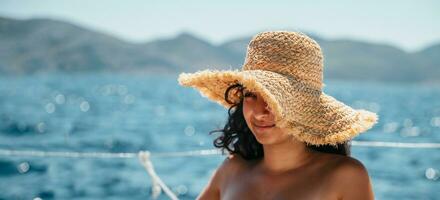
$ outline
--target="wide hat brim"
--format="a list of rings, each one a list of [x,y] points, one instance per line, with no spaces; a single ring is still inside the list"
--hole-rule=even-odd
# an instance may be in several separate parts
[[[338,143],[342,143],[371,128],[378,121],[378,117],[376,113],[361,109],[354,109],[337,100],[319,89],[311,88],[290,76],[266,70],[211,70],[207,69],[193,73],[181,73],[178,78],[178,81],[182,86],[193,87],[199,91],[201,95],[229,109],[232,105],[225,100],[225,92],[228,87],[236,83],[240,83],[249,90],[258,92],[263,98],[269,106],[274,114],[276,126],[289,129],[287,131],[300,141],[315,145],[329,144],[334,145]],[[231,93],[231,99],[240,97]]]

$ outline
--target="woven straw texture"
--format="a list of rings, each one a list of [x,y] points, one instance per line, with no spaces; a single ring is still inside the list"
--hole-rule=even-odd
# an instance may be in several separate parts
[[[323,54],[318,43],[303,33],[283,31],[261,32],[254,36],[247,47],[246,58],[241,70],[201,70],[194,73],[181,73],[178,78],[179,85],[196,88],[203,96],[228,108],[232,105],[225,101],[224,96],[226,88],[236,83],[240,83],[249,90],[260,93],[271,109],[275,116],[275,122],[278,127],[285,128],[298,140],[315,145],[329,144],[333,145],[344,142],[369,129],[378,122],[378,114],[362,109],[355,110],[323,92]],[[231,92],[231,98],[235,99],[235,102],[239,101],[240,97]]]

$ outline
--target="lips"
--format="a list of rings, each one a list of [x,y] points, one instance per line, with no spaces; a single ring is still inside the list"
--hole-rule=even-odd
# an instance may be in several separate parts
[[[268,128],[276,126],[274,125],[276,124],[268,125],[262,125],[252,124],[255,126],[259,128]]]

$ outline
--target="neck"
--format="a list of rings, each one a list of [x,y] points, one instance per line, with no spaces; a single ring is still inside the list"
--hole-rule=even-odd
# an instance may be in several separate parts
[[[272,173],[281,173],[287,171],[296,169],[303,166],[309,162],[313,157],[313,151],[306,147],[305,143],[295,140],[290,140],[281,144],[263,145],[264,153],[264,157],[262,161],[262,166],[263,170]]]

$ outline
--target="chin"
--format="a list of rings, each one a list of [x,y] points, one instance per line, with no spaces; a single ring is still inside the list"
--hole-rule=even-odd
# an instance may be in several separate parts
[[[257,133],[259,132],[255,133],[254,134],[254,135],[256,139],[260,144],[265,145],[275,144],[278,143],[276,135],[273,134],[269,132]]]
[[[281,132],[274,131],[275,129],[268,131],[263,131],[257,132],[259,131],[253,131],[255,137],[258,142],[263,145],[271,145],[286,142],[289,138],[288,136],[284,136],[279,134]]]

